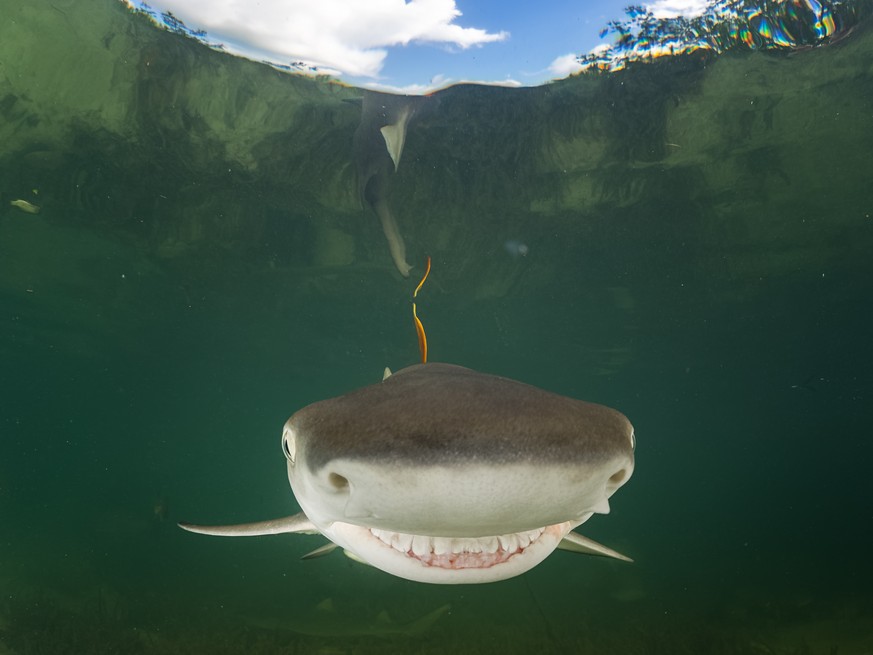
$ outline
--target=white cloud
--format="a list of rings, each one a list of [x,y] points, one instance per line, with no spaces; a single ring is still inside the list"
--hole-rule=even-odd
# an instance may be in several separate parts
[[[711,3],[709,0],[656,0],[656,2],[646,5],[646,8],[651,11],[656,18],[674,18],[681,15],[689,18],[701,15]]]
[[[462,15],[452,0],[260,0],[150,0],[149,5],[159,11],[170,11],[190,28],[206,30],[209,39],[223,43],[228,51],[248,57],[283,64],[300,61],[327,71],[337,71],[350,76],[377,77],[387,56],[385,48],[417,42],[447,44],[464,49],[506,39],[506,32],[490,33],[483,29],[462,27],[453,22]]]
[[[582,70],[583,66],[578,62],[577,55],[572,53],[556,57],[548,67],[548,69],[553,76],[558,79],[566,77]]]

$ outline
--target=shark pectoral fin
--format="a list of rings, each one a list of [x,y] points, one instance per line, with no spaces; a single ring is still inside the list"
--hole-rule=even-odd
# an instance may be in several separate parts
[[[217,526],[203,526],[179,522],[179,527],[190,532],[218,536],[256,536],[289,533],[320,534],[318,530],[302,512],[292,516],[260,522],[233,525]]]
[[[320,547],[302,556],[301,559],[305,560],[318,558],[329,554],[339,546],[331,542]]]
[[[385,367],[385,368],[383,372],[383,376],[382,381],[384,381],[389,378],[392,374],[392,372],[389,367]]]
[[[346,549],[342,550],[346,556],[350,559],[361,564],[368,566],[372,566],[373,565],[360,557],[356,554]]]
[[[563,550],[584,554],[601,556],[613,558],[633,563],[632,559],[593,540],[571,531],[562,539],[557,548]]]

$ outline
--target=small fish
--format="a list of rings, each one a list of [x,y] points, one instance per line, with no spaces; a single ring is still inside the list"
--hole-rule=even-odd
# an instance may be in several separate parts
[[[809,376],[800,383],[791,385],[791,389],[795,389],[810,392],[817,392],[818,390],[816,384],[820,382],[826,382],[825,378],[815,376],[815,375]]]
[[[36,214],[40,212],[40,207],[25,200],[21,199],[10,201],[10,205],[16,207],[25,212],[31,214]]]

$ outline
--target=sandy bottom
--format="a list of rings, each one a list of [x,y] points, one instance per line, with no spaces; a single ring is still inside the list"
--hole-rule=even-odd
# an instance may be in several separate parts
[[[647,598],[619,604],[626,618],[586,618],[576,626],[549,624],[547,617],[538,617],[532,604],[521,609],[520,616],[528,616],[526,623],[494,617],[486,623],[460,602],[423,635],[366,634],[337,637],[311,637],[280,628],[266,629],[230,609],[198,608],[183,599],[174,607],[158,598],[134,600],[106,589],[94,591],[88,600],[44,592],[37,594],[18,593],[4,600],[0,612],[0,655],[71,652],[98,655],[113,653],[170,654],[277,653],[367,654],[510,653],[620,653],[624,655],[701,655],[707,653],[764,655],[855,654],[873,653],[873,611],[865,601],[813,602],[800,608],[794,601],[753,617],[724,614],[717,620],[687,613],[667,615]],[[419,615],[423,610],[416,607],[409,616]]]

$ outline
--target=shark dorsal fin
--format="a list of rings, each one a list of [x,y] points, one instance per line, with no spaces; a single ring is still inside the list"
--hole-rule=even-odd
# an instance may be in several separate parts
[[[383,376],[382,381],[384,381],[389,378],[392,374],[392,372],[389,367],[385,367],[385,368],[383,372]]]
[[[406,105],[399,113],[395,123],[383,126],[380,130],[385,141],[387,150],[394,164],[396,173],[399,166],[400,161],[405,142],[408,121],[412,114],[412,108]]]

